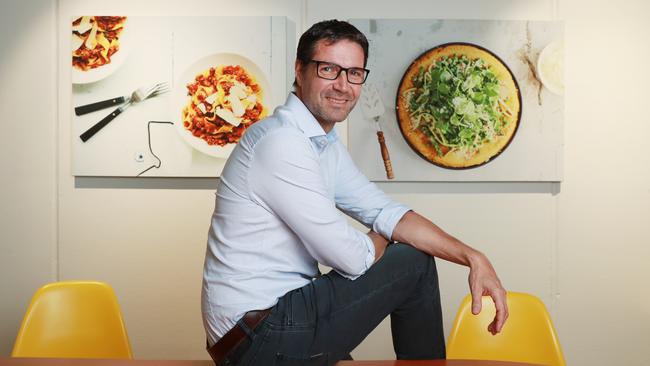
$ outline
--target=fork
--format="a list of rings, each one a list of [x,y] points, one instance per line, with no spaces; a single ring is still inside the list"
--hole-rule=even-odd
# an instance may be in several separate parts
[[[126,99],[126,103],[118,108],[80,135],[81,140],[85,142],[93,136],[132,104],[141,102],[149,98],[169,91],[168,83],[164,82],[155,84],[147,88],[143,87],[139,88],[132,93],[131,96]]]
[[[75,107],[75,115],[79,116],[100,110],[105,108],[109,108],[109,107],[118,105],[123,103],[131,98],[131,95],[121,96],[105,100],[84,105]]]

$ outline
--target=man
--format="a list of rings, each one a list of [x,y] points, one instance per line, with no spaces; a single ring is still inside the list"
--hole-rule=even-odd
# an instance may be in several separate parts
[[[470,267],[469,283],[473,299],[473,313],[480,312],[482,295],[492,295],[498,312],[487,330],[494,334],[500,331],[508,315],[504,290],[491,264],[484,255],[447,234],[427,219],[390,199],[358,171],[336,134],[333,126],[347,117],[357,101],[367,74],[368,43],[364,35],[349,23],[333,20],[316,23],[299,40],[295,69],[295,93],[290,94],[285,105],[277,108],[272,116],[250,127],[232,153],[223,171],[216,195],[216,204],[208,239],[202,296],[202,309],[210,354],[218,365],[331,365],[344,358],[389,314],[394,347],[398,359],[420,359],[445,358],[445,352],[437,274],[433,256]],[[353,229],[339,209],[371,229],[367,234]],[[328,274],[320,275],[317,263],[333,267]]]

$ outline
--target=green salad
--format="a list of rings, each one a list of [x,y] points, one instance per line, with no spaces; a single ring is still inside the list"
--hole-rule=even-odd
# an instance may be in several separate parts
[[[497,137],[504,134],[512,114],[505,103],[500,97],[500,85],[499,80],[482,59],[470,59],[465,55],[443,56],[427,68],[421,67],[412,79],[413,87],[403,93],[410,116],[412,128],[419,129],[427,136],[436,150],[439,157],[450,151],[459,151],[465,154],[466,158],[473,156],[484,143],[493,141]]]

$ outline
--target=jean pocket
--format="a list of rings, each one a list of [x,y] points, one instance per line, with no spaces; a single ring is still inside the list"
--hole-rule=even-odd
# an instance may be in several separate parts
[[[276,359],[275,366],[328,366],[329,353],[320,353],[315,355],[307,356],[299,356],[289,355],[281,353],[276,353]]]

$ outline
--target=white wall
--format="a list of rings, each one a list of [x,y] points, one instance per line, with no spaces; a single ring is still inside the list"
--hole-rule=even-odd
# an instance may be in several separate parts
[[[567,19],[567,100],[565,162],[565,179],[559,199],[559,298],[557,310],[557,323],[570,360],[575,364],[608,365],[650,365],[650,300],[648,263],[650,259],[650,116],[647,112],[650,75],[647,64],[650,57],[650,3],[643,1],[599,1],[577,4],[568,1],[561,3],[560,14]]]
[[[85,13],[144,15],[286,15],[295,22],[298,32],[319,19],[375,17],[413,18],[566,19],[567,73],[564,180],[560,185],[532,183],[472,184],[387,183],[380,185],[398,200],[404,201],[462,239],[489,254],[508,289],[536,293],[550,307],[569,365],[641,365],[650,363],[650,296],[647,289],[648,270],[643,267],[650,259],[650,159],[648,154],[650,131],[644,91],[650,83],[647,67],[650,6],[642,0],[607,2],[533,0],[451,1],[406,0],[401,2],[288,0],[243,2],[189,0],[181,2],[84,1],[48,0],[25,2],[3,0],[0,22],[0,96],[5,130],[0,159],[3,168],[0,273],[0,356],[7,355],[31,293],[41,284],[54,279],[92,278],[111,282],[119,297],[137,358],[205,358],[199,307],[201,270],[215,182],[211,180],[188,180],[74,179],[70,174],[70,165],[69,84],[57,81],[56,32],[67,15]],[[441,262],[440,269],[447,328],[466,289],[466,269]],[[392,358],[389,331],[384,323],[353,354],[360,358]],[[43,85],[36,109],[25,85]]]
[[[0,212],[0,356],[8,355],[25,309],[35,289],[44,283],[56,279],[57,187],[57,157],[56,38],[54,31],[56,19],[56,4],[49,0],[34,1],[30,3],[0,0],[0,101],[2,140],[0,144],[0,169],[1,173]]]

